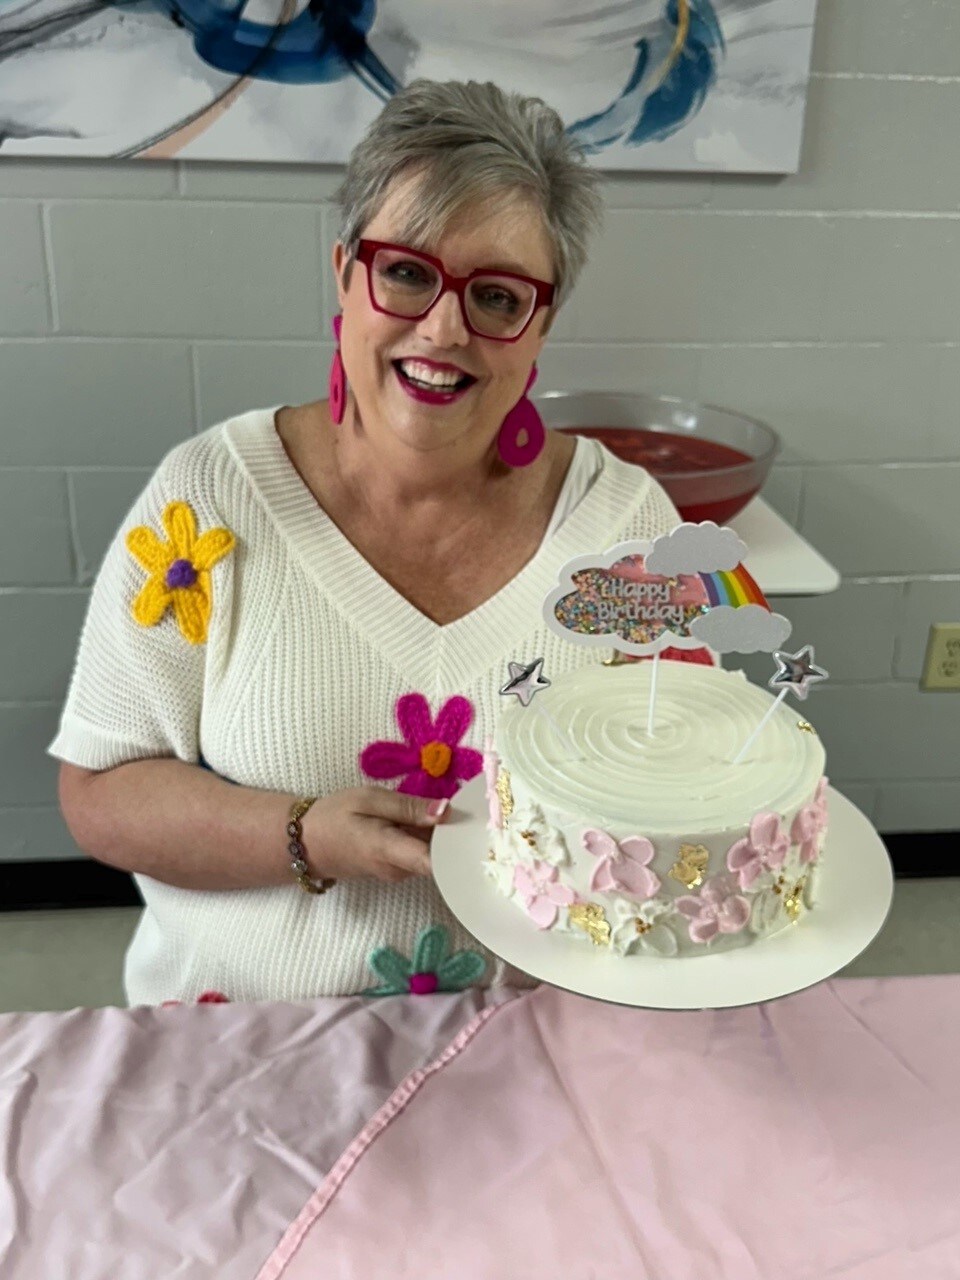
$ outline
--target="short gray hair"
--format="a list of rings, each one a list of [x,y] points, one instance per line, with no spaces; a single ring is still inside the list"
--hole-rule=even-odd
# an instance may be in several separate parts
[[[413,196],[403,240],[420,249],[437,242],[452,219],[467,206],[501,194],[530,201],[540,212],[553,249],[556,292],[552,312],[570,295],[586,259],[588,239],[601,223],[600,180],[577,143],[566,134],[560,115],[540,99],[502,91],[495,83],[417,80],[392,96],[350,155],[345,176],[336,196],[342,215],[339,239],[351,257],[366,225],[377,215],[395,178],[420,173],[425,179]]]

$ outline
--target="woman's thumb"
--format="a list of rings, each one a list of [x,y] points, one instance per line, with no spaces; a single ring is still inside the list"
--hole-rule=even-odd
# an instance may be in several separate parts
[[[423,827],[436,825],[443,821],[449,805],[449,798],[423,797],[404,793],[382,790],[377,788],[372,790],[370,810],[379,816],[398,825],[418,826]]]
[[[432,798],[420,802],[423,806],[423,821],[434,823],[442,822],[449,808],[449,798]]]

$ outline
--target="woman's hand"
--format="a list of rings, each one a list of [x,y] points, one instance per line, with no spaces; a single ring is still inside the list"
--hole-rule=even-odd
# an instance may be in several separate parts
[[[430,875],[429,845],[432,829],[442,821],[449,801],[424,798],[368,785],[343,791],[317,799],[303,818],[303,842],[311,875],[342,879],[369,876],[389,882],[398,882],[416,875]]]

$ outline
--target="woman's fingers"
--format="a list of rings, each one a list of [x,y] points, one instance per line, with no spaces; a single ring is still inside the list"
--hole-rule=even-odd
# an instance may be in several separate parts
[[[375,787],[357,788],[356,812],[379,818],[398,826],[430,828],[442,821],[449,804],[447,799],[431,799]]]
[[[402,879],[410,875],[430,875],[432,870],[428,844],[418,835],[413,835],[395,826],[385,825],[382,831],[385,862],[399,874],[395,878]]]
[[[361,787],[334,794],[319,801],[308,811],[305,820],[305,845],[316,872],[335,878],[369,876],[392,882],[431,874],[429,843],[432,829],[443,820],[448,802],[404,794],[378,787]]]

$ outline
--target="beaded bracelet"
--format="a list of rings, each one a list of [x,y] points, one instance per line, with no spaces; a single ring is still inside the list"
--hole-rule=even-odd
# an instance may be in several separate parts
[[[315,801],[316,797],[299,799],[292,805],[286,830],[289,837],[288,851],[291,856],[291,868],[301,888],[306,892],[317,894],[323,894],[337,883],[334,878],[321,878],[318,882],[309,875],[302,838],[303,834],[301,820],[307,811]]]

